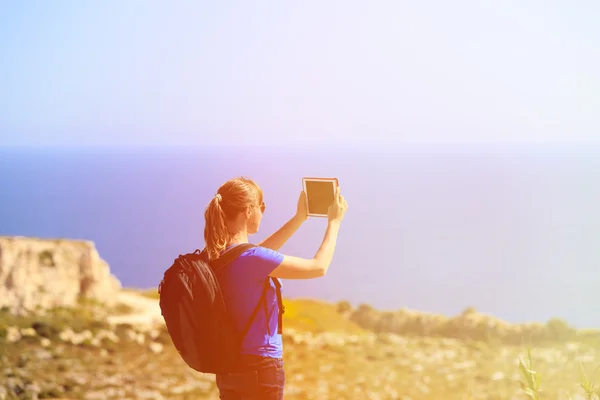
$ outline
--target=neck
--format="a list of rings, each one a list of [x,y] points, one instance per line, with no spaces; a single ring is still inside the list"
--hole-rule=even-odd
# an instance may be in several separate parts
[[[248,235],[246,230],[242,230],[233,235],[229,241],[228,242],[228,246],[233,244],[248,243]]]

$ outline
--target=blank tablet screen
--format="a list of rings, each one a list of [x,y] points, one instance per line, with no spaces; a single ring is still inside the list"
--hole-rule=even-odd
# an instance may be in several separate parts
[[[334,196],[335,182],[329,181],[314,181],[308,180],[305,182],[306,186],[306,193],[308,205],[308,210],[309,214],[316,214],[327,215],[328,209],[334,200]]]

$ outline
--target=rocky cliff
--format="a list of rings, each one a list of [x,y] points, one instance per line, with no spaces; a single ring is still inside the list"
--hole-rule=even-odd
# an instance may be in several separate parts
[[[479,312],[473,308],[466,309],[462,314],[451,317],[443,315],[406,309],[401,309],[397,311],[379,311],[366,304],[362,304],[355,310],[350,307],[347,302],[339,302],[337,311],[342,311],[344,316],[364,329],[378,333],[387,333],[428,337],[444,337],[456,339],[479,340],[487,341],[494,340],[501,342],[507,345],[520,345],[524,342],[540,342],[573,340],[577,337],[592,337],[600,339],[600,331],[591,329],[579,331],[560,318],[553,318],[545,323],[535,322],[512,324],[487,314]]]
[[[0,308],[8,308],[12,313],[21,314],[27,311],[38,311],[63,306],[74,306],[82,299],[92,299],[108,305],[113,305],[121,286],[120,282],[110,273],[109,266],[99,255],[93,242],[85,241],[44,239],[27,237],[0,237]]]

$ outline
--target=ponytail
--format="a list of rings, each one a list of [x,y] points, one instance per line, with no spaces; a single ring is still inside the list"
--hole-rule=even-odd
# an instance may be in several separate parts
[[[205,211],[205,220],[204,237],[209,260],[211,261],[218,258],[221,251],[225,249],[230,235],[227,227],[223,210],[220,203],[221,201],[221,197],[218,193],[210,202]]]
[[[226,247],[232,235],[228,228],[227,223],[233,221],[239,213],[244,211],[245,208],[262,202],[263,196],[262,190],[253,180],[243,177],[231,179],[219,188],[216,195],[209,203],[205,211],[205,219],[204,238],[209,261],[219,258],[220,254]]]

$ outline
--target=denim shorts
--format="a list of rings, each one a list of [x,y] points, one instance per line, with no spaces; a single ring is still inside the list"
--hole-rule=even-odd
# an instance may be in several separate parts
[[[233,372],[220,374],[216,374],[216,382],[221,400],[283,400],[285,380],[285,374],[282,358],[272,358],[253,355],[241,355],[237,366]]]

